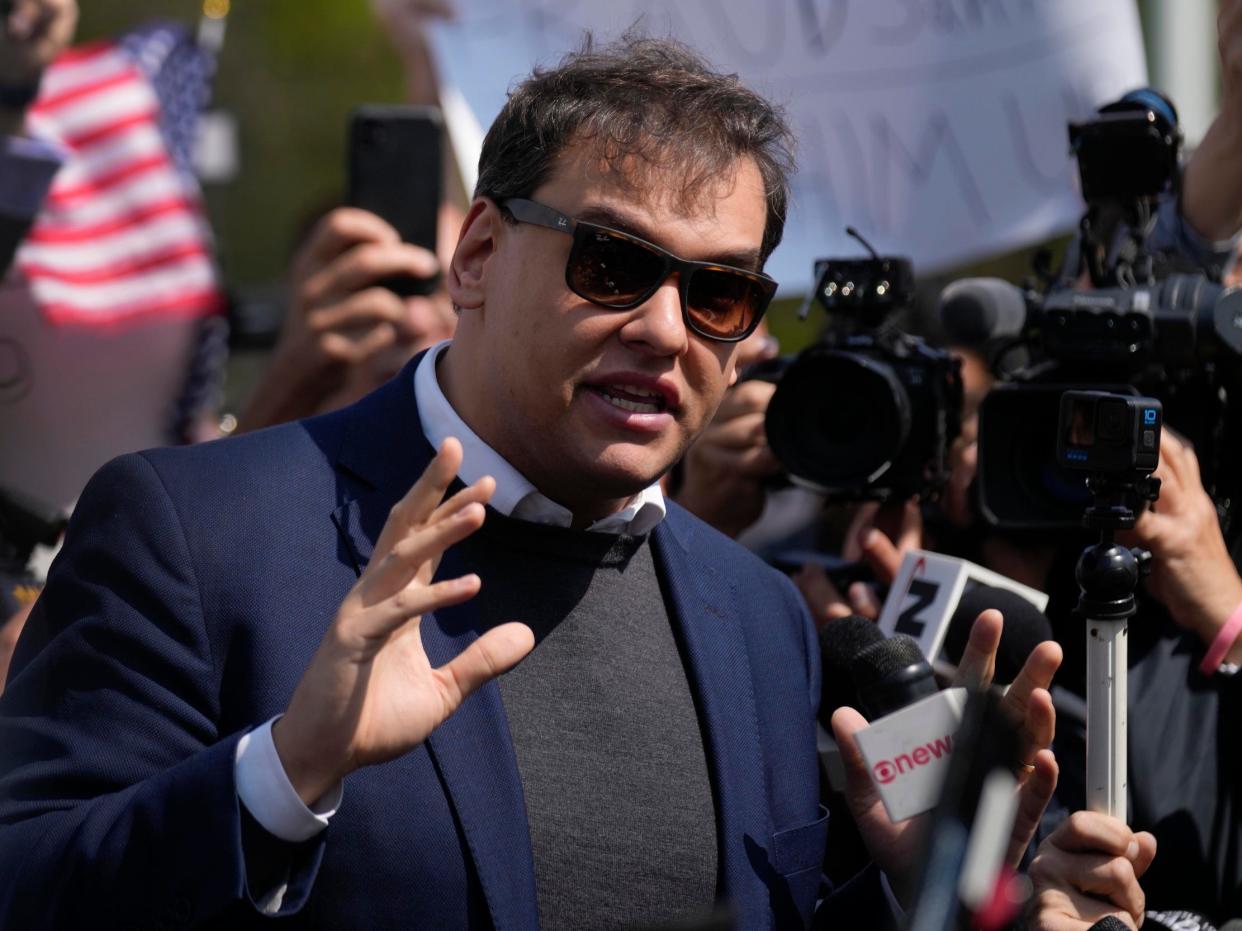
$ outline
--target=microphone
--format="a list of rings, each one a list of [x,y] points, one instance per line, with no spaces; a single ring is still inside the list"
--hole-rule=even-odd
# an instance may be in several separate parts
[[[859,702],[860,709],[869,720],[880,718],[938,692],[931,666],[920,651],[917,642],[905,635],[898,635],[890,639],[881,639],[860,650],[851,667]]]
[[[1022,332],[1027,316],[1027,302],[1023,291],[1013,284],[998,278],[965,278],[950,283],[941,293],[938,308],[940,320],[948,342],[969,347],[978,347],[993,339],[1016,336]]]
[[[1005,618],[1002,640],[1007,669],[1015,676],[1036,642],[1051,638],[1051,627],[1041,615],[1047,605],[1048,595],[968,561],[928,551],[912,550],[905,554],[885,601],[878,622],[880,630],[886,635],[907,634],[916,640],[923,655],[935,661],[939,658],[959,611],[963,619],[957,622],[961,646],[954,655],[959,659],[971,626],[980,610],[989,607],[1002,608]]]
[[[971,628],[975,620],[982,611],[989,609],[999,610],[1004,618],[1001,640],[997,652],[994,682],[1006,685],[1011,684],[1038,643],[1055,638],[1050,621],[1031,601],[1011,590],[983,584],[966,587],[953,613],[942,646],[942,656],[954,665],[959,664],[968,641]]]
[[[875,622],[857,615],[830,620],[818,633],[822,672],[819,720],[826,730],[831,734],[831,715],[838,707],[856,705],[858,701],[851,666],[857,656],[867,647],[886,639]]]
[[[966,698],[966,690],[960,687],[936,692],[931,668],[911,637],[898,636],[864,648],[851,667],[864,706],[882,714],[856,735],[856,741],[889,817],[896,822],[928,810],[935,806],[947,768]]]

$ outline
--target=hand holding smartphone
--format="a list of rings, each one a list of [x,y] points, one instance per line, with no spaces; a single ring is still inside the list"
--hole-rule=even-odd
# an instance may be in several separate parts
[[[399,105],[366,105],[355,110],[351,116],[349,132],[348,204],[378,215],[396,229],[403,241],[435,252],[443,170],[442,152],[443,120],[440,111],[434,107]],[[439,278],[427,279],[402,276],[385,280],[379,283],[401,296],[426,295],[434,291]]]

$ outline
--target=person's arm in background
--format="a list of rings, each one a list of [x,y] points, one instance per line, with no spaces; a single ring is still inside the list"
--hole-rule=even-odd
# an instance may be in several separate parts
[[[363,374],[397,350],[407,357],[413,350],[451,335],[455,319],[450,308],[433,296],[404,299],[377,283],[391,276],[434,277],[440,267],[434,254],[401,241],[395,229],[374,214],[353,208],[340,208],[329,213],[315,228],[293,262],[290,304],[280,338],[264,375],[238,419],[238,431],[248,431],[313,415],[326,409],[356,376]],[[367,391],[386,379],[380,377]]]
[[[1157,247],[1172,249],[1206,265],[1228,270],[1232,262],[1242,224],[1242,173],[1239,169],[1239,160],[1242,156],[1242,0],[1222,0],[1218,17],[1218,43],[1221,71],[1221,104],[1218,113],[1184,169],[1180,202],[1169,201],[1163,205],[1154,235]]]
[[[1242,583],[1223,536],[1215,504],[1202,485],[1197,458],[1192,448],[1167,428],[1162,432],[1159,469],[1153,474],[1161,480],[1160,496],[1151,509],[1140,515],[1130,536],[1152,552],[1151,573],[1146,582],[1148,591],[1162,602],[1176,624],[1196,634],[1208,650],[1218,640],[1233,614],[1242,608]],[[1225,663],[1242,664],[1242,638],[1235,636],[1222,658]]]
[[[17,249],[33,222],[63,158],[58,149],[47,143],[24,137],[27,110],[34,99],[43,71],[71,41],[77,22],[77,8],[75,0],[14,0],[12,8],[0,24],[0,279],[6,274]]]

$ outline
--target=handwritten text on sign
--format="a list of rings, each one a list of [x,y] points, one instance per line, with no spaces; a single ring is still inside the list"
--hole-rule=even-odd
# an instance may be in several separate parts
[[[436,31],[437,57],[448,81],[462,92],[484,128],[491,123],[509,86],[536,62],[551,64],[579,43],[584,29],[608,38],[636,23],[648,34],[674,36],[703,51],[719,70],[738,73],[748,84],[786,106],[798,136],[799,172],[785,241],[767,268],[792,293],[807,288],[814,258],[860,252],[842,229],[852,223],[884,252],[910,254],[918,270],[931,271],[1028,243],[1072,226],[1079,212],[1065,123],[1088,116],[1096,106],[1146,82],[1142,43],[1134,0],[677,0],[459,0],[457,21]]]

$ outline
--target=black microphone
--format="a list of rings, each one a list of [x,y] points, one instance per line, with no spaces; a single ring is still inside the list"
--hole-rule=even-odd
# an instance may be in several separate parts
[[[939,691],[931,667],[914,639],[904,634],[898,635],[869,644],[859,651],[850,668],[858,697],[859,708],[868,719],[873,721]]]
[[[1128,926],[1119,919],[1113,916],[1107,916],[1094,923],[1087,931],[1128,931]]]
[[[819,719],[827,731],[831,733],[830,718],[837,707],[858,705],[858,698],[851,667],[858,654],[872,644],[884,641],[884,635],[873,621],[856,615],[830,620],[818,633],[822,670],[821,697]]]
[[[1016,336],[1022,332],[1027,317],[1027,303],[1024,293],[1016,286],[999,278],[965,278],[952,282],[942,291],[939,302],[939,316],[948,342],[969,347],[979,347],[993,339]]]
[[[968,588],[959,599],[946,634],[942,648],[945,658],[955,665],[959,663],[969,639],[970,630],[979,614],[986,609],[997,609],[1003,614],[1004,620],[1001,639],[997,654],[994,681],[1006,685],[1012,682],[1035,647],[1041,642],[1054,639],[1052,627],[1047,617],[1025,598],[1010,590],[981,584]]]

